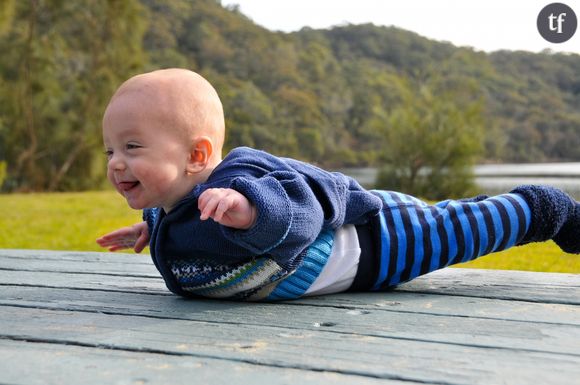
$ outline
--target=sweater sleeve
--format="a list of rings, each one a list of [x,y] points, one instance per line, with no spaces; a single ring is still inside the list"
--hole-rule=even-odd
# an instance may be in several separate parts
[[[222,231],[225,237],[257,255],[269,254],[280,265],[291,268],[292,261],[298,254],[314,241],[322,229],[324,214],[321,206],[311,188],[303,177],[298,173],[287,171],[273,171],[259,178],[236,177],[232,181],[230,187],[246,196],[250,202],[256,206],[257,212],[256,222],[250,229],[240,230],[222,226]]]

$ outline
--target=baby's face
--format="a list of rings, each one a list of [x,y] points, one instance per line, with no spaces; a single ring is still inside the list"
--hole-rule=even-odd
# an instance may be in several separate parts
[[[111,103],[108,107],[103,120],[103,135],[108,161],[107,176],[118,192],[125,197],[130,207],[137,209],[156,207],[163,207],[168,211],[190,190],[191,184],[185,172],[190,153],[187,142],[177,130],[163,125],[170,124],[153,105],[148,105],[138,98],[122,96]]]

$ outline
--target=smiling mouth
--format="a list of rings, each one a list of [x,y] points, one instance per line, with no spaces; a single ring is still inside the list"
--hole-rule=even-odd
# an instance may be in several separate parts
[[[137,181],[133,181],[135,182],[119,182],[118,185],[121,191],[126,192],[127,192],[133,189],[139,185],[140,183]]]

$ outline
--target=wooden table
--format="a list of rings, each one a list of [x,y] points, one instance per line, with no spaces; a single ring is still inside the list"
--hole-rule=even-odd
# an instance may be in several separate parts
[[[580,384],[580,275],[456,269],[446,269],[408,283],[391,292],[344,294],[273,304],[181,299],[167,292],[148,256],[141,255],[44,251],[0,250],[0,384],[257,384],[415,384]]]

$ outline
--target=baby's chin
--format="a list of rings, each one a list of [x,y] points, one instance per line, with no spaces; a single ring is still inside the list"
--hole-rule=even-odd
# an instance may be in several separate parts
[[[124,197],[129,207],[136,210],[141,210],[147,208],[156,207],[152,204],[147,204],[143,199],[137,185],[135,188],[123,191],[122,189],[117,188],[117,192]]]
[[[129,207],[135,210],[141,210],[149,207],[142,205],[130,202],[131,201],[127,200]]]
[[[160,207],[160,205],[152,204],[153,203],[146,204],[137,201],[133,201],[129,199],[126,199],[127,203],[129,207],[135,210],[139,210],[150,209]]]
[[[120,193],[125,199],[128,205],[131,209],[137,210],[141,210],[147,208],[151,208],[155,206],[144,204],[143,202],[139,202],[139,200],[133,199],[120,192]]]

